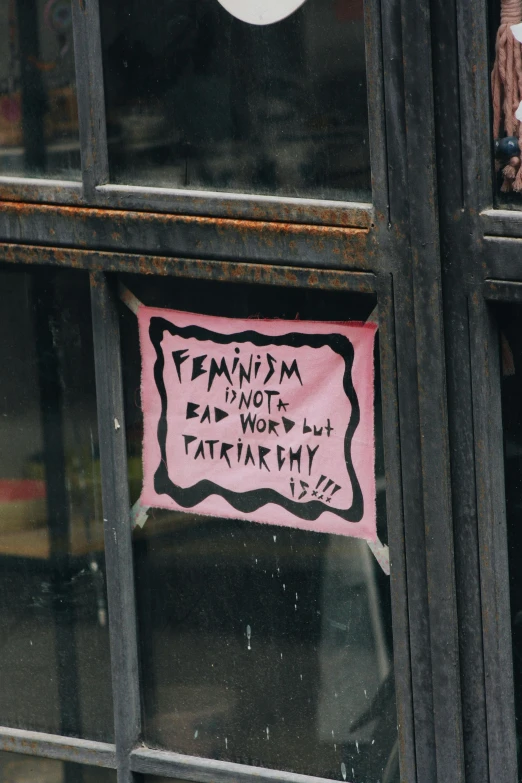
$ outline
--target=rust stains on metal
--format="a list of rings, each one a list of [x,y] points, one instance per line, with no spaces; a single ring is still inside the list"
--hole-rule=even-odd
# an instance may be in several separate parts
[[[16,239],[29,242],[36,241],[31,226],[46,226],[49,234],[53,229],[65,244],[86,247],[97,245],[109,249],[119,249],[122,243],[137,246],[147,243],[139,250],[147,250],[152,242],[165,249],[176,239],[202,255],[222,255],[224,247],[231,255],[254,255],[258,260],[275,261],[298,260],[309,255],[335,256],[335,265],[358,269],[369,269],[372,255],[368,240],[369,229],[305,224],[166,214],[157,212],[142,212],[122,210],[49,205],[12,201],[0,203],[0,217],[18,219]],[[3,240],[10,241],[12,235],[6,234]]]
[[[124,272],[163,276],[170,275],[179,277],[214,280],[218,282],[241,282],[301,288],[311,287],[332,290],[349,290],[364,293],[374,293],[376,289],[376,277],[371,273],[329,269],[312,269],[302,267],[219,260],[190,259],[122,253],[11,244],[0,244],[0,261],[10,263],[40,264],[64,266],[95,272]]]

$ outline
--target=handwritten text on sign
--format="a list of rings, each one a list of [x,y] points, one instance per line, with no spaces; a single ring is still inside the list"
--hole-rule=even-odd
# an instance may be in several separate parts
[[[141,306],[138,311],[142,361],[142,404],[144,415],[144,483],[141,501],[143,505],[182,510],[359,537],[376,540],[375,496],[373,386],[374,382],[373,347],[376,326],[372,324],[244,320],[214,317]]]

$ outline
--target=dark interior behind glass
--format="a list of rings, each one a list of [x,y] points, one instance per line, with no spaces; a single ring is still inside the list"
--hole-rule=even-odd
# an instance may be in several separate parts
[[[151,509],[144,527],[134,529],[134,549],[144,713],[144,737],[147,744],[189,754],[361,783],[398,781],[397,738],[389,582],[364,540],[238,521]],[[126,277],[125,284],[145,304],[235,317],[331,320],[366,320],[377,304],[373,296],[183,280]],[[135,503],[140,493],[142,426],[137,320],[133,313],[121,305],[121,323],[131,499]],[[378,530],[381,541],[387,542],[378,360],[377,349],[376,418],[378,509]]]
[[[160,0],[152,4],[136,0],[106,0],[100,3],[111,182],[126,184],[364,201],[371,200],[363,13],[363,0],[309,0],[285,20],[266,26],[250,25],[233,17],[217,0]]]

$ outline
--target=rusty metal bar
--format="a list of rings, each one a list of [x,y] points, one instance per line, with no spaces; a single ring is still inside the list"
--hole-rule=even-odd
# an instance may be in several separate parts
[[[232,218],[332,226],[370,228],[373,223],[373,208],[371,204],[313,199],[283,197],[187,190],[166,188],[106,184],[96,188],[95,200],[96,206],[121,209],[144,210],[176,214],[199,215]]]
[[[160,256],[149,256],[126,253],[114,253],[8,244],[0,245],[0,262],[19,264],[55,265],[95,271],[136,273],[202,279],[210,279],[223,282],[240,282],[265,285],[276,285],[289,287],[374,293],[376,289],[376,277],[370,273],[291,267],[227,261],[174,258]]]
[[[368,229],[318,226],[271,222],[138,212],[110,209],[96,209],[11,202],[0,202],[0,242],[32,243],[120,251],[122,247],[131,248],[136,253],[222,259],[236,258],[256,262],[372,271],[381,264],[389,264],[388,256],[378,246],[370,247]]]
[[[65,204],[80,204],[82,197],[82,183],[76,182],[53,180],[42,180],[30,178],[0,176],[0,201],[40,201],[48,203]]]

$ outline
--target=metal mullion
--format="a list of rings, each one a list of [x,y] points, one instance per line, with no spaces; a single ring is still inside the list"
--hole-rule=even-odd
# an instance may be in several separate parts
[[[127,460],[118,313],[117,302],[111,293],[104,273],[91,273],[90,277],[100,452],[109,620],[116,753],[119,783],[131,783],[133,776],[130,770],[130,752],[139,739],[141,725],[138,671],[138,658],[129,493],[127,475]]]
[[[509,572],[505,502],[503,438],[501,400],[501,373],[498,329],[486,302],[478,289],[469,297],[470,345],[472,376],[476,487],[480,549],[480,568],[486,701],[488,736],[489,780],[501,783],[514,783],[518,780],[511,629],[510,620]]]
[[[109,175],[108,160],[101,36],[98,0],[72,0],[72,9],[76,74],[76,84],[78,104],[79,128],[83,186],[85,200],[92,201],[95,195],[95,186],[107,183]]]
[[[101,767],[110,768],[116,768],[116,761],[115,746],[111,744],[95,741],[12,728],[0,727],[0,750],[6,752],[12,752]]]
[[[416,781],[415,737],[413,713],[413,691],[411,671],[411,655],[409,633],[408,588],[406,574],[406,559],[402,487],[401,448],[399,429],[399,421],[393,278],[390,274],[382,274],[378,280],[379,338],[383,434],[385,463],[387,524],[391,566],[390,580],[392,608],[393,656],[401,773],[401,780]]]
[[[389,197],[388,167],[386,141],[386,123],[383,110],[384,100],[384,82],[382,25],[381,12],[381,0],[364,0],[364,11],[366,70],[371,171],[372,193],[372,202],[374,206],[375,220],[383,224],[388,225],[390,217],[389,212]]]

